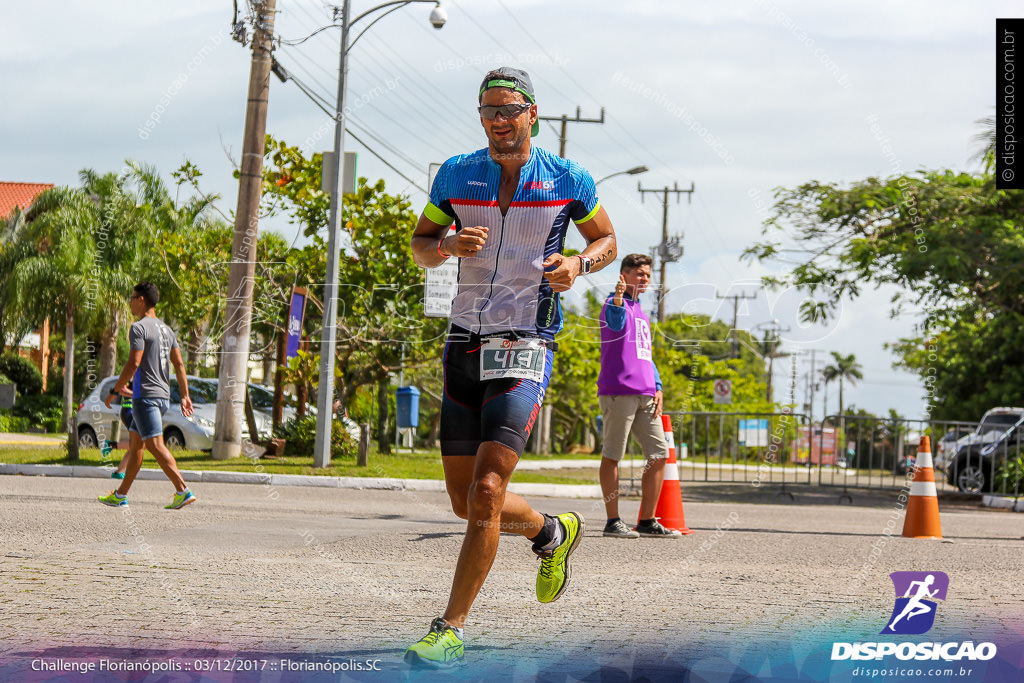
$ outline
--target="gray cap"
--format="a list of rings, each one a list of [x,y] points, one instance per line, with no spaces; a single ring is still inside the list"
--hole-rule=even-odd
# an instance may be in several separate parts
[[[536,104],[534,89],[529,74],[522,70],[509,67],[501,67],[487,73],[482,82],[478,95],[478,102],[482,100],[483,93],[488,89],[497,87],[508,88],[523,94],[530,104]],[[531,136],[536,136],[539,131],[539,120],[532,125]]]

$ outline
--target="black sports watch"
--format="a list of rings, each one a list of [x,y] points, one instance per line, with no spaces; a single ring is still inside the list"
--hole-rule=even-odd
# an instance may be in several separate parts
[[[580,260],[581,264],[581,272],[584,274],[590,274],[593,264],[593,260],[591,258],[581,255],[577,255]]]

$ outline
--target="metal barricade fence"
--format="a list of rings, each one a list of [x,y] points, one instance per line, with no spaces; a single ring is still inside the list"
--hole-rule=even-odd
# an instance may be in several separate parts
[[[909,485],[921,435],[930,436],[938,490],[1021,496],[1024,492],[1024,422],[970,445],[977,423],[970,422],[830,415],[812,426],[807,415],[792,412],[770,413],[700,412],[666,411],[672,421],[681,481],[740,483],[766,488],[778,487],[777,495],[792,495],[787,486],[816,486],[841,488],[840,501],[852,501],[850,489],[902,489]],[[630,491],[638,490],[644,461],[630,460]]]

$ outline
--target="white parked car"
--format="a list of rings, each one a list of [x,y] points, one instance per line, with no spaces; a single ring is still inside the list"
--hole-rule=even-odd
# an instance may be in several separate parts
[[[189,376],[189,392],[193,402],[194,413],[191,419],[183,417],[180,408],[180,397],[176,379],[170,379],[171,393],[169,410],[163,415],[164,441],[168,447],[195,450],[212,450],[217,398],[217,380]],[[112,423],[119,421],[120,407],[120,397],[115,398],[108,410],[103,401],[116,382],[118,376],[111,376],[101,381],[79,406],[77,417],[79,441],[81,448],[96,448],[110,437]],[[250,384],[250,395],[258,430],[261,438],[266,439],[270,437],[272,400],[268,408],[261,399],[267,392],[265,388]],[[248,428],[243,420],[242,437],[248,438]],[[285,419],[294,414],[294,410],[285,407]]]

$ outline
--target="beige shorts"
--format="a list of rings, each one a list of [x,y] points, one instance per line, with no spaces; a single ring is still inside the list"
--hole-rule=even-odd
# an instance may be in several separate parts
[[[603,440],[602,457],[616,461],[622,460],[630,433],[638,440],[644,455],[647,459],[668,459],[668,446],[660,417],[655,417],[654,397],[645,395],[601,395],[599,399],[603,423]]]

